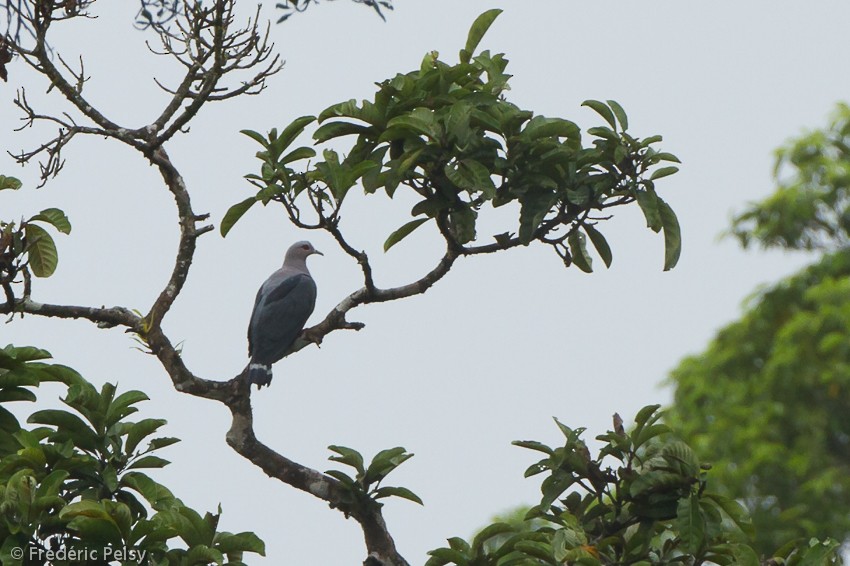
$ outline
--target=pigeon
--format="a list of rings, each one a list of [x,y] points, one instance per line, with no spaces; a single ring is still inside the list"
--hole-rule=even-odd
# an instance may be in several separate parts
[[[317,287],[307,268],[306,258],[314,254],[322,255],[309,241],[298,241],[287,250],[282,267],[273,273],[260,287],[255,302],[248,329],[248,340],[250,361],[248,367],[248,381],[259,388],[270,385],[272,378],[272,365],[286,355],[301,332],[314,309],[317,292]]]

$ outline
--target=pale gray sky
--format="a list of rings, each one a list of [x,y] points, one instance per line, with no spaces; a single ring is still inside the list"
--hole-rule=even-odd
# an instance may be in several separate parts
[[[508,54],[512,101],[541,114],[570,118],[586,128],[601,121],[580,103],[587,98],[615,99],[626,108],[635,135],[663,134],[663,147],[683,159],[682,172],[659,183],[659,190],[680,216],[684,247],[679,267],[663,274],[663,238],[647,230],[639,210],[622,210],[603,229],[614,251],[613,267],[590,275],[564,268],[553,252],[538,246],[458,262],[448,277],[422,297],[355,310],[349,318],[367,323],[363,332],[334,332],[320,350],[311,347],[276,365],[273,387],[254,396],[257,435],[284,455],[321,470],[329,469],[327,444],[350,445],[367,455],[398,444],[417,454],[387,480],[414,489],[427,505],[388,500],[385,517],[401,551],[414,565],[451,536],[467,537],[498,511],[537,499],[538,482],[521,478],[536,454],[509,445],[512,439],[560,440],[552,415],[572,426],[588,426],[587,439],[605,431],[615,410],[629,420],[642,405],[669,402],[671,392],[658,385],[684,355],[702,350],[715,330],[737,317],[741,301],[760,285],[792,272],[808,260],[806,256],[741,251],[732,241],[717,239],[733,211],[771,192],[772,149],[804,128],[822,126],[834,103],[850,94],[850,75],[846,71],[850,6],[846,2],[616,2],[398,1],[386,24],[365,8],[340,0],[315,7],[270,32],[287,64],[262,95],[208,106],[169,150],[192,191],[195,209],[219,221],[229,205],[252,194],[241,176],[256,169],[255,144],[237,132],[244,127],[264,131],[348,98],[372,97],[374,82],[416,68],[425,52],[436,49],[445,61],[454,61],[476,14],[496,6],[504,9],[480,47]],[[174,462],[156,477],[198,510],[224,509],[221,528],[233,531],[253,530],[266,540],[268,556],[251,564],[358,564],[365,556],[360,528],[317,500],[270,479],[224,445],[230,417],[223,406],[176,393],[155,360],[134,350],[130,337],[119,330],[101,331],[86,323],[28,318],[0,327],[0,343],[40,345],[99,385],[106,379],[150,394],[144,415],[168,418],[167,433],[185,441],[161,454]],[[130,149],[92,138],[69,146],[65,172],[37,193],[34,169],[18,170],[7,156],[0,158],[0,173],[19,175],[28,189],[2,195],[2,217],[9,220],[53,205],[65,209],[75,226],[71,237],[57,236],[61,260],[55,277],[35,283],[34,299],[45,302],[127,306],[146,310],[168,277],[178,236],[173,204],[152,168]],[[310,259],[320,292],[314,321],[360,284],[358,268],[323,235],[298,232],[278,209],[253,209],[224,241],[215,232],[202,237],[190,280],[165,325],[173,341],[184,341],[184,359],[199,376],[226,379],[246,364],[245,330],[256,288],[279,264],[291,241],[308,237],[326,256]],[[118,122],[134,128],[152,120],[166,99],[151,79],[175,80],[177,65],[145,52],[145,35],[131,28],[135,2],[99,3],[95,10],[101,19],[56,28],[55,45],[69,62],[82,52],[91,81],[86,85],[89,100]],[[373,197],[351,199],[344,218],[351,242],[372,252],[378,285],[400,284],[422,276],[439,256],[439,237],[423,228],[385,255],[379,249],[387,234],[406,220],[410,204]],[[29,71],[13,63],[0,111],[4,148],[30,147],[50,131],[11,134],[17,115],[10,104],[14,88],[24,83],[37,110],[53,112],[68,109]]]

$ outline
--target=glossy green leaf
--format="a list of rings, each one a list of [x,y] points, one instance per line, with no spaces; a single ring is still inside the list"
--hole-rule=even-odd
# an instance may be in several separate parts
[[[597,252],[607,267],[610,267],[612,262],[612,253],[607,241],[601,232],[591,225],[585,223],[582,227],[587,234]]]
[[[166,424],[166,420],[160,419],[146,418],[134,423],[130,424],[125,443],[125,450],[128,454],[132,454],[136,449],[141,441],[145,438],[155,433],[158,429]]]
[[[106,414],[106,426],[109,427],[138,410],[131,405],[144,401],[149,400],[149,397],[143,392],[136,390],[131,390],[123,393],[113,399],[108,408]]]
[[[587,252],[586,243],[586,238],[584,234],[578,231],[573,231],[568,238],[568,243],[573,264],[585,273],[592,273],[592,259]]]
[[[223,553],[228,554],[235,552],[252,552],[265,557],[265,546],[263,541],[255,534],[251,532],[243,532],[238,534],[220,533],[216,536],[215,543],[216,548]]]
[[[270,148],[275,160],[282,154],[303,131],[307,126],[317,119],[313,116],[303,116],[294,120],[282,131],[280,135],[269,144]]]
[[[597,112],[610,125],[612,129],[616,129],[616,121],[613,111],[605,103],[595,100],[585,100],[582,104],[582,106],[586,106]]]
[[[45,222],[55,227],[56,229],[65,234],[69,234],[72,228],[69,220],[63,211],[57,208],[50,208],[43,210],[38,214],[30,218],[27,222]]]
[[[221,222],[220,231],[222,238],[226,236],[236,223],[257,201],[255,197],[249,197],[242,201],[231,206],[228,210]]]
[[[16,190],[21,188],[22,184],[20,180],[14,177],[0,175],[0,190],[5,190],[7,189],[12,190]]]
[[[519,239],[524,244],[528,244],[534,239],[536,231],[545,216],[557,201],[557,195],[550,192],[539,190],[531,190],[521,200]]]
[[[284,165],[296,161],[304,159],[310,159],[316,156],[316,152],[314,149],[307,147],[300,147],[293,150],[281,158],[278,165]]]
[[[98,437],[95,431],[85,422],[77,416],[69,412],[62,410],[55,410],[51,409],[38,411],[30,415],[27,422],[54,426],[58,432],[68,436],[73,441],[76,446],[88,450],[94,450],[98,444]]]
[[[665,249],[664,271],[670,270],[677,265],[681,252],[681,232],[677,217],[675,213],[669,205],[659,197],[658,200],[658,207],[661,223],[664,229]]]
[[[384,243],[384,251],[387,251],[411,233],[417,228],[429,220],[431,218],[420,218],[411,221],[405,224],[391,234]]]
[[[691,554],[695,554],[699,552],[705,541],[705,522],[699,504],[699,497],[695,494],[691,494],[690,496],[681,500],[678,505],[677,514],[677,520],[680,536],[684,543],[684,547],[687,552]]]
[[[370,127],[348,122],[338,121],[326,123],[319,127],[313,135],[313,139],[319,144],[338,137],[350,135],[357,135],[369,131]]]
[[[265,147],[268,147],[269,142],[263,135],[257,132],[252,130],[244,129],[239,132],[249,137]]]
[[[412,501],[421,505],[424,505],[420,497],[407,488],[401,487],[382,487],[374,491],[373,499],[378,499],[393,496],[398,497]]]
[[[342,463],[352,467],[356,469],[359,474],[365,472],[364,460],[361,454],[355,450],[344,446],[332,445],[327,448],[340,456],[332,456],[328,458],[330,460]]]
[[[522,131],[523,137],[532,140],[555,137],[558,138],[564,137],[569,138],[576,138],[580,136],[580,129],[576,124],[570,121],[558,118],[549,118],[541,116],[535,116],[527,123]]]
[[[619,122],[621,130],[624,131],[628,129],[628,121],[627,116],[624,110],[620,104],[613,100],[607,100],[606,102]]]
[[[47,231],[35,224],[27,224],[25,230],[27,246],[26,246],[29,262],[30,269],[35,276],[40,277],[48,277],[54,273],[58,263],[58,253],[53,239]]]
[[[647,223],[647,227],[657,232],[663,227],[659,204],[659,198],[653,189],[637,190],[636,193],[636,198],[639,206],[645,217]]]
[[[147,455],[133,461],[126,469],[160,468],[164,467],[170,463],[168,460],[155,456]]]
[[[653,171],[650,177],[650,180],[656,180],[676,173],[679,169],[675,166],[666,166],[657,169]]]
[[[465,46],[460,53],[460,59],[461,63],[469,63],[471,58],[483,37],[492,24],[502,11],[501,9],[490,9],[478,16],[471,26]]]

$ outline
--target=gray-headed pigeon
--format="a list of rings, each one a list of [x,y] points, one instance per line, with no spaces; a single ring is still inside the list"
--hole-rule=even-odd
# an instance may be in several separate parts
[[[308,241],[298,241],[287,250],[282,267],[276,271],[262,284],[257,295],[248,330],[249,354],[248,381],[260,387],[269,385],[272,379],[272,364],[278,361],[286,354],[301,332],[314,309],[317,292],[316,284],[310,274],[306,264],[307,257],[313,254],[323,255]]]

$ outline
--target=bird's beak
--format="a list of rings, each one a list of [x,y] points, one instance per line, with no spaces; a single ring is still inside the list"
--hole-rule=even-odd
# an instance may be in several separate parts
[[[319,251],[314,249],[313,252],[313,254],[315,254],[323,256],[325,255],[323,253]]]

